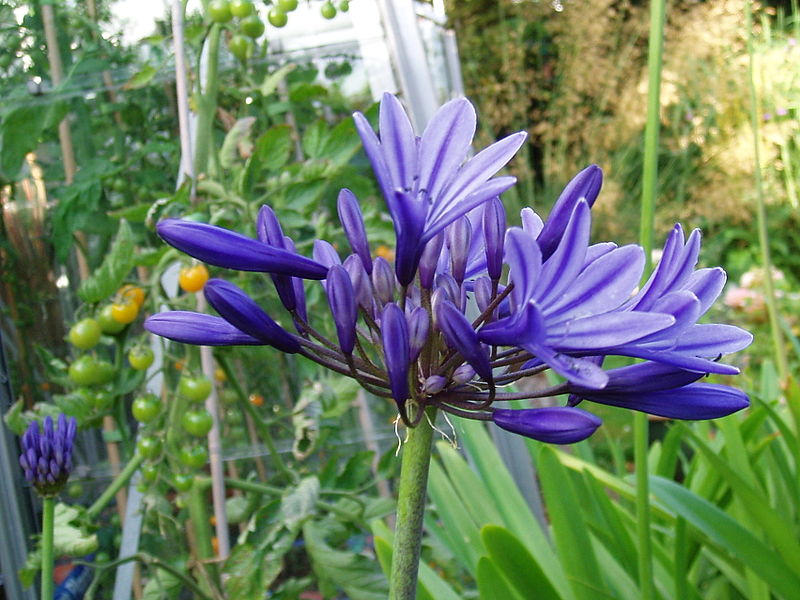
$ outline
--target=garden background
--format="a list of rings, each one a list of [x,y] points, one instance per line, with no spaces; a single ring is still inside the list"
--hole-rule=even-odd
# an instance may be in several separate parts
[[[167,306],[194,309],[204,301],[182,269],[191,265],[154,235],[158,219],[178,215],[245,231],[266,201],[306,256],[317,238],[347,242],[336,218],[336,193],[347,186],[361,198],[371,242],[390,261],[394,235],[350,116],[357,109],[374,119],[381,92],[399,92],[419,129],[446,99],[463,93],[475,103],[480,118],[477,146],[522,129],[530,139],[507,170],[520,181],[504,198],[511,221],[525,205],[545,214],[571,176],[591,162],[602,166],[606,180],[595,210],[593,240],[639,241],[648,103],[655,3],[596,1],[329,2],[280,0],[227,16],[218,1],[166,8],[143,38],[119,21],[121,2],[5,2],[0,5],[0,207],[0,332],[2,336],[2,540],[0,567],[8,597],[35,597],[40,504],[17,468],[18,441],[29,420],[63,411],[78,418],[77,466],[56,510],[56,549],[62,568],[94,598],[256,598],[386,598],[398,461],[393,407],[348,381],[269,348],[231,348],[208,353],[158,342],[141,328],[143,317]],[[436,598],[569,598],[792,598],[800,586],[800,391],[792,376],[800,354],[797,336],[800,11],[796,3],[709,2],[671,2],[666,9],[658,114],[656,248],[675,222],[703,229],[702,265],[724,265],[730,278],[714,319],[752,330],[754,345],[734,358],[744,374],[731,382],[750,394],[751,409],[718,421],[687,424],[651,420],[646,457],[650,487],[645,539],[634,477],[633,421],[625,411],[603,407],[604,428],[591,440],[558,450],[469,423],[438,423],[418,597]],[[98,345],[74,341],[72,325],[91,316],[103,326]],[[242,277],[239,283],[268,309],[280,304],[265,282]],[[327,310],[321,289],[309,287],[309,311]],[[192,404],[192,390],[213,381],[211,397]],[[190,125],[195,151],[187,154],[182,132]],[[211,415],[215,433],[206,438],[205,415]],[[205,465],[220,455],[220,473]],[[188,427],[181,412],[199,415]]]

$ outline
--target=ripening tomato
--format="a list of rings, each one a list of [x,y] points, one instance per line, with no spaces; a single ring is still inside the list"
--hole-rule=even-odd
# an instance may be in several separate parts
[[[123,300],[133,302],[140,308],[143,304],[145,299],[145,294],[142,288],[132,284],[128,284],[118,289],[117,295]]]
[[[132,323],[138,315],[139,307],[135,302],[124,300],[118,303],[116,302],[111,305],[111,315],[114,320],[124,325]]]
[[[254,393],[249,395],[249,401],[252,406],[259,407],[263,406],[264,402],[264,397],[259,394]]]
[[[209,277],[208,271],[205,265],[201,264],[197,264],[190,267],[185,267],[180,270],[179,275],[179,284],[182,290],[192,293],[202,290]]]
[[[95,346],[99,341],[102,334],[102,330],[100,325],[94,318],[84,318],[76,323],[71,327],[68,335],[70,343],[82,350],[87,350]]]
[[[100,312],[97,316],[97,320],[103,333],[113,335],[119,333],[126,327],[126,323],[119,322],[115,320],[112,313],[114,308],[109,304],[102,308]]]
[[[128,354],[128,360],[132,368],[138,371],[142,371],[151,366],[154,360],[154,354],[152,348],[145,346],[136,346],[131,348]]]

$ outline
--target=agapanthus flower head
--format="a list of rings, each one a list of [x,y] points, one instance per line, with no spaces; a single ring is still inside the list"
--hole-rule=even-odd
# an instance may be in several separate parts
[[[753,336],[731,324],[697,323],[719,296],[726,278],[722,268],[697,268],[701,234],[675,227],[666,240],[660,263],[639,290],[646,257],[641,246],[591,242],[591,211],[602,186],[602,170],[591,164],[569,182],[544,221],[531,207],[521,210],[521,227],[508,227],[500,194],[514,184],[514,177],[496,176],[525,140],[525,133],[512,134],[466,160],[475,129],[475,109],[463,98],[443,105],[419,138],[396,97],[385,95],[381,104],[378,135],[361,113],[354,118],[394,226],[396,241],[392,259],[373,255],[358,199],[349,189],[340,192],[336,209],[351,253],[343,257],[329,241],[315,240],[312,260],[299,255],[270,207],[260,209],[255,240],[214,226],[168,220],[159,225],[159,233],[173,245],[208,263],[237,270],[270,272],[282,303],[298,332],[288,333],[241,288],[215,279],[207,284],[206,295],[219,316],[181,312],[162,313],[147,320],[145,328],[174,340],[207,345],[267,345],[300,354],[333,371],[352,377],[373,394],[393,401],[405,425],[416,426],[429,406],[457,416],[492,422],[504,430],[549,443],[574,443],[591,435],[601,423],[576,404],[595,402],[681,419],[719,418],[748,405],[745,394],[726,386],[698,382],[706,373],[735,374],[739,369],[722,361],[722,356],[746,347]],[[318,316],[305,313],[304,279],[323,280],[338,345],[318,330]],[[553,387],[515,392],[506,387],[549,368],[562,379]],[[643,362],[623,368],[603,368],[606,356],[630,356]],[[536,407],[535,399],[565,395],[565,407]],[[510,400],[532,400],[528,409],[497,408]]]
[[[67,418],[63,413],[58,416],[57,426],[50,415],[45,417],[42,427],[35,421],[30,423],[22,438],[22,453],[19,460],[26,479],[43,496],[55,496],[63,487],[68,479],[73,467],[72,459],[74,438],[77,430],[77,420],[73,417]]]

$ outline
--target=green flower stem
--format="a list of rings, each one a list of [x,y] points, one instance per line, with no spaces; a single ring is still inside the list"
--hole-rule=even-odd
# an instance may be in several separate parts
[[[124,468],[114,480],[87,510],[87,517],[91,520],[96,519],[118,491],[124,487],[145,459],[136,452]]]
[[[652,256],[655,222],[655,206],[658,178],[658,158],[660,123],[660,93],[665,16],[666,11],[665,0],[652,0],[648,52],[648,89],[647,118],[645,132],[642,183],[642,200],[640,230],[640,242],[645,252],[645,276],[650,273],[652,266]],[[637,491],[636,496],[639,596],[643,600],[651,600],[654,596],[650,518],[648,471],[649,425],[646,414],[638,412],[634,413],[634,456]]]
[[[54,582],[53,578],[54,560],[54,521],[55,497],[43,497],[42,535],[41,544],[41,596],[42,600],[52,600],[54,593]]]
[[[429,468],[432,448],[433,431],[432,424],[436,416],[436,410],[433,406],[426,409],[426,415],[416,427],[408,430],[408,439],[403,447],[402,462],[399,487],[397,513],[390,583],[390,600],[413,600],[416,596],[417,582]]]
[[[221,32],[221,24],[215,23],[210,29],[208,39],[207,69],[205,87],[200,97],[196,139],[195,144],[195,171],[197,175],[207,172],[212,143],[213,123],[217,106],[218,78],[218,60]]]
[[[753,134],[754,146],[754,174],[756,187],[757,217],[758,231],[762,265],[764,272],[764,287],[777,368],[780,380],[785,381],[789,374],[788,364],[781,331],[772,275],[772,266],[769,247],[763,184],[761,169],[758,99],[755,83],[755,54],[753,34],[752,2],[745,2],[745,29],[748,33],[747,46],[749,58],[748,69],[748,80],[750,96],[750,117]]]

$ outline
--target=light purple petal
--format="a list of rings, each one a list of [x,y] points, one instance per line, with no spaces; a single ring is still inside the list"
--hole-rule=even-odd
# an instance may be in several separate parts
[[[514,284],[514,288],[511,292],[517,307],[521,307],[533,298],[541,269],[541,253],[537,243],[529,235],[519,228],[510,228],[506,234],[505,247],[505,259],[510,268],[509,278]]]
[[[675,319],[671,315],[655,313],[623,312],[612,312],[568,321],[557,325],[548,324],[547,337],[547,344],[562,352],[576,352],[610,350],[637,340],[675,324]]]
[[[417,147],[416,138],[411,123],[400,102],[394,95],[384,93],[380,104],[379,121],[380,140],[386,165],[390,174],[393,188],[399,188],[406,191],[413,192],[415,183],[414,178],[417,168]]]
[[[534,296],[540,302],[542,310],[546,310],[547,305],[553,300],[558,299],[564,291],[568,289],[582,269],[584,264],[586,251],[588,244],[591,224],[590,209],[585,200],[580,200],[576,205],[562,237],[557,247],[548,259],[544,261],[534,292]]]
[[[364,267],[368,274],[371,272],[372,265],[369,244],[361,210],[358,201],[353,193],[347,189],[342,189],[339,194],[337,204],[339,218],[344,230],[352,251],[360,258]]]

